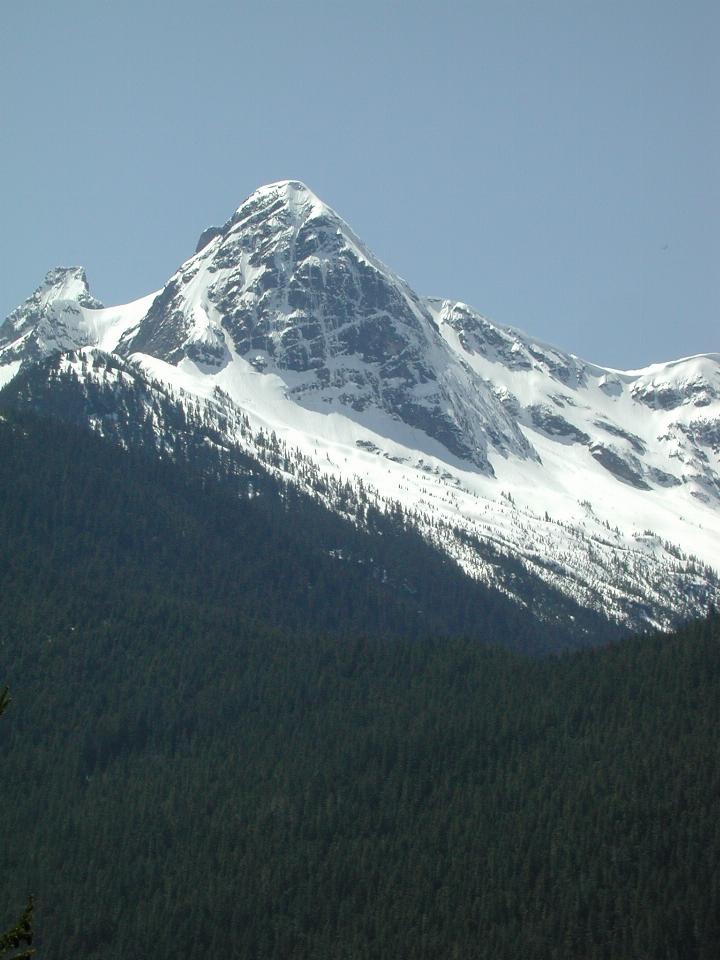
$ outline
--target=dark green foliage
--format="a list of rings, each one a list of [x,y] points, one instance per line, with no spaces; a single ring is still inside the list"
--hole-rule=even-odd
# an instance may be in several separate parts
[[[460,639],[442,619],[444,639],[430,637],[432,609],[394,581],[360,575],[368,564],[338,565],[327,557],[325,515],[298,499],[286,525],[272,518],[288,491],[268,483],[255,498],[199,478],[195,470],[108,450],[97,439],[25,418],[0,420],[3,511],[0,532],[0,676],[23,706],[0,722],[4,801],[0,807],[0,904],[13,904],[19,889],[41,892],[41,953],[47,960],[218,957],[295,960],[486,957],[493,960],[715,960],[720,942],[720,754],[720,621],[715,613],[670,637],[648,637],[553,658],[533,659],[478,644],[479,629]],[[487,639],[521,624],[499,607]],[[331,610],[334,593],[347,609]],[[380,540],[394,539],[390,523]]]
[[[32,947],[33,937],[32,927],[33,899],[29,896],[27,904],[18,922],[5,933],[0,933],[0,959],[5,960],[27,960],[34,955],[35,951]],[[20,949],[24,946],[28,949]]]
[[[720,632],[717,617],[670,638],[650,638],[558,659],[526,660],[461,641],[298,638],[261,628],[198,622],[178,636],[176,621],[151,610],[152,627],[132,618],[71,626],[51,616],[43,636],[17,636],[5,649],[19,695],[31,706],[1,733],[5,769],[13,772],[0,814],[10,884],[0,891],[4,903],[19,884],[43,891],[42,954],[49,958],[191,957],[212,954],[252,958],[366,957],[619,958],[714,960],[719,940],[720,784]]]
[[[41,630],[46,606],[65,610],[70,623],[79,620],[84,605],[105,619],[118,611],[144,622],[146,610],[173,605],[180,624],[197,614],[227,624],[240,615],[285,628],[388,635],[461,634],[533,652],[582,645],[619,632],[599,618],[587,614],[579,638],[563,623],[541,624],[505,597],[464,575],[457,565],[422,540],[399,511],[388,515],[368,505],[362,529],[338,516],[292,486],[279,483],[248,458],[221,479],[210,453],[185,450],[177,462],[135,449],[124,451],[84,430],[30,414],[6,411],[0,422],[0,501],[11,508],[0,511],[0,607],[13,596],[25,597],[28,617],[36,617]]]
[[[8,930],[4,933],[0,933],[0,960],[28,960],[35,952],[31,947],[33,939],[32,924],[32,918],[34,906],[32,897],[28,897],[28,902],[19,920]],[[0,717],[4,712],[11,701],[7,687],[0,691]],[[19,953],[15,952],[24,945],[28,947]]]
[[[5,960],[29,960],[36,952],[32,947],[33,939],[32,922],[34,906],[31,896],[18,922],[4,934],[0,934],[0,959]]]
[[[312,461],[268,432],[253,432],[246,417],[221,395],[203,409],[186,396],[183,403],[164,385],[142,378],[134,366],[114,355],[98,353],[73,358],[82,364],[83,378],[58,356],[21,372],[0,394],[10,424],[0,432],[0,453],[8,460],[0,477],[11,497],[18,473],[29,487],[23,507],[33,515],[37,498],[45,514],[47,492],[58,490],[80,509],[47,519],[45,527],[66,544],[99,534],[92,551],[112,552],[125,567],[135,563],[149,541],[164,544],[162,577],[190,579],[193,589],[215,603],[246,604],[250,598],[265,601],[264,619],[280,615],[284,623],[333,630],[361,629],[389,634],[464,633],[526,651],[555,651],[616,638],[623,630],[599,612],[584,608],[487,542],[472,545],[492,567],[498,583],[525,600],[526,607],[510,601],[501,589],[489,588],[468,577],[445,553],[424,541],[398,503],[380,503],[373,492],[324,475]],[[461,533],[437,523],[434,535],[452,540]],[[94,422],[104,439],[87,437],[87,422]],[[254,454],[228,441],[228,436],[242,437]],[[227,579],[239,557],[240,580]],[[24,443],[19,440],[11,425],[22,427]],[[276,470],[297,483],[278,481]],[[91,511],[104,518],[100,529]],[[118,445],[132,452],[118,457]],[[96,477],[89,489],[84,474]]]

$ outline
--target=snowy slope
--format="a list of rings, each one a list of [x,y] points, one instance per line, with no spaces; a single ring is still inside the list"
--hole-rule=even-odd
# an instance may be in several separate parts
[[[275,435],[285,453],[286,473],[303,484],[303,473],[286,465],[304,461],[326,476],[360,485],[387,508],[396,500],[412,511],[422,532],[458,559],[468,572],[529,603],[509,572],[508,558],[586,606],[605,611],[623,623],[664,623],[702,610],[719,592],[715,574],[720,540],[720,355],[707,355],[625,372],[598,367],[486,319],[461,302],[421,299],[363,246],[342,219],[297,181],[286,181],[257,190],[223,226],[205,231],[196,252],[156,294],[119,308],[102,308],[91,299],[82,270],[57,271],[0,327],[0,384],[42,357],[62,352],[80,377],[94,375],[76,352],[117,351],[134,377],[166,383],[181,403],[199,403],[232,440],[251,449],[253,430]],[[239,422],[250,422],[252,431],[238,431]]]

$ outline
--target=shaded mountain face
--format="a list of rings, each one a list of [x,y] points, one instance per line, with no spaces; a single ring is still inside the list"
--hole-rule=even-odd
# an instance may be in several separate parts
[[[665,624],[700,611],[719,593],[715,566],[720,535],[720,356],[699,356],[629,372],[603,369],[485,318],[462,302],[421,298],[370,253],[342,219],[299,182],[286,181],[258,189],[222,227],[207,228],[192,255],[156,294],[123,306],[104,308],[91,298],[82,270],[57,271],[0,327],[0,383],[15,382],[17,398],[43,395],[49,405],[53,387],[70,376],[80,391],[70,403],[98,432],[119,438],[117,424],[132,414],[125,395],[130,383],[150,397],[143,415],[144,437],[169,451],[178,417],[164,418],[162,395],[214,425],[212,443],[262,456],[253,437],[272,434],[278,447],[268,467],[311,490],[310,475],[369,494],[381,510],[392,511],[399,502],[423,536],[458,561],[469,574],[531,608],[543,607],[537,583],[626,625]],[[29,369],[55,357],[44,373],[49,390],[30,389]],[[327,504],[342,513],[343,505],[325,494]]]
[[[644,491],[685,485],[696,500],[720,505],[720,444],[720,354],[696,356],[629,372],[608,370],[534,341],[517,331],[495,325],[462,303],[430,300],[433,311],[442,331],[476,372],[495,383],[497,397],[523,425],[537,448],[541,437],[554,440],[555,444],[580,446],[617,479]]]

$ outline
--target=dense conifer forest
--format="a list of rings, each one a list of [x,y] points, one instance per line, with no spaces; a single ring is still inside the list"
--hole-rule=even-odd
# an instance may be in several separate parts
[[[146,622],[154,605],[170,605],[183,623],[210,615],[223,624],[242,614],[257,622],[293,629],[315,628],[327,633],[378,633],[388,636],[463,634],[523,651],[536,652],[579,646],[619,636],[619,627],[538,584],[537,609],[555,606],[564,613],[541,622],[502,594],[466,576],[454,561],[424,541],[399,508],[387,513],[353,500],[351,490],[336,489],[331,494],[362,515],[359,525],[342,517],[297,488],[269,474],[259,462],[234,449],[229,462],[202,424],[185,432],[169,454],[157,456],[154,444],[123,434],[110,442],[59,419],[0,407],[0,500],[9,508],[0,512],[2,603],[13,606],[12,597],[36,598],[23,605],[42,629],[47,604],[65,609],[73,625],[84,608],[89,620],[116,610]],[[508,558],[515,577],[524,576],[521,565]],[[206,442],[193,442],[194,433]]]
[[[0,931],[10,927],[34,893],[37,956],[50,960],[224,956],[262,960],[413,957],[421,958],[715,960],[720,942],[720,619],[714,612],[670,636],[648,636],[552,656],[526,656],[573,642],[485,591],[475,592],[404,530],[401,517],[377,519],[376,554],[358,532],[267,478],[253,477],[253,496],[202,476],[189,465],[151,460],[62,425],[6,411],[0,423],[1,567],[0,598],[0,687],[9,684],[14,702],[0,722],[3,792],[0,820]],[[452,614],[440,608],[446,590]]]

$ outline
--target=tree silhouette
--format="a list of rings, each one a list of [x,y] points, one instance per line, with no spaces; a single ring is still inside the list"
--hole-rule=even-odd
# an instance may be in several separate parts
[[[8,930],[0,935],[0,960],[28,960],[36,952],[32,947],[33,936],[32,925],[34,903],[31,895],[23,912],[18,921]],[[7,687],[0,692],[0,716],[4,713],[11,701]],[[27,948],[18,953],[13,953],[24,946]]]

